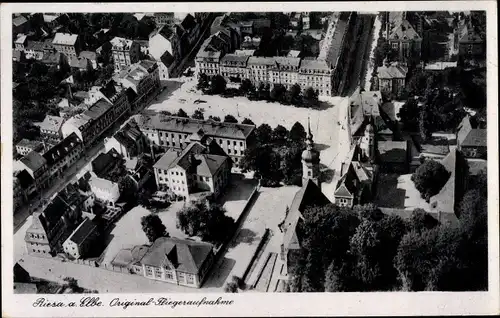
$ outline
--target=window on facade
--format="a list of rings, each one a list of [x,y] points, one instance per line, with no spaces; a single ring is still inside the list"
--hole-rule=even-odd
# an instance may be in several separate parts
[[[228,154],[231,154],[231,149],[228,149]]]
[[[194,275],[190,274],[188,274],[187,277],[187,283],[189,284],[193,284],[194,282]]]
[[[166,269],[165,274],[167,279],[173,279],[173,275],[171,271],[167,270]]]

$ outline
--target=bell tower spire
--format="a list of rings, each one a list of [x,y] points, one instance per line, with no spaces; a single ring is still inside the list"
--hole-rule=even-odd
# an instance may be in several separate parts
[[[320,160],[319,156],[319,152],[314,148],[313,136],[311,132],[310,123],[310,119],[308,116],[308,130],[306,138],[306,148],[302,154],[302,163],[303,171],[302,182],[304,186],[309,178],[314,182],[320,187],[319,174],[320,176],[319,164]]]

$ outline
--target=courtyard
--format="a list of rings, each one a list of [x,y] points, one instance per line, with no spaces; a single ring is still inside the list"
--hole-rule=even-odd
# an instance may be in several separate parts
[[[428,211],[430,209],[429,205],[425,200],[421,198],[420,193],[416,188],[411,178],[412,174],[406,174],[402,175],[387,173],[381,173],[378,178],[377,187],[377,194],[374,202],[377,206],[385,208],[393,208],[411,210],[418,208],[424,209]]]

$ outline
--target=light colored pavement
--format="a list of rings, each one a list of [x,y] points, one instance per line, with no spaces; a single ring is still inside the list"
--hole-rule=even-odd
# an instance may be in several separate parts
[[[364,83],[364,87],[365,91],[370,91],[372,74],[375,66],[374,63],[374,56],[378,40],[380,35],[381,23],[380,17],[378,14],[375,19],[372,31],[370,53],[368,60],[366,62],[368,66],[367,70],[365,74]]]

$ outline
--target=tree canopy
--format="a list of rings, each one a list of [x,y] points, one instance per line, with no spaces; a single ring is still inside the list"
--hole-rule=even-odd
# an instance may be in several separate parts
[[[449,178],[450,174],[442,164],[435,160],[429,159],[419,166],[410,179],[414,182],[416,188],[420,192],[421,196],[427,200],[432,196],[438,193],[445,184]]]
[[[157,239],[161,237],[169,237],[169,233],[166,230],[166,228],[157,214],[149,214],[142,217],[141,220],[141,224],[142,228],[148,239],[152,243]]]

